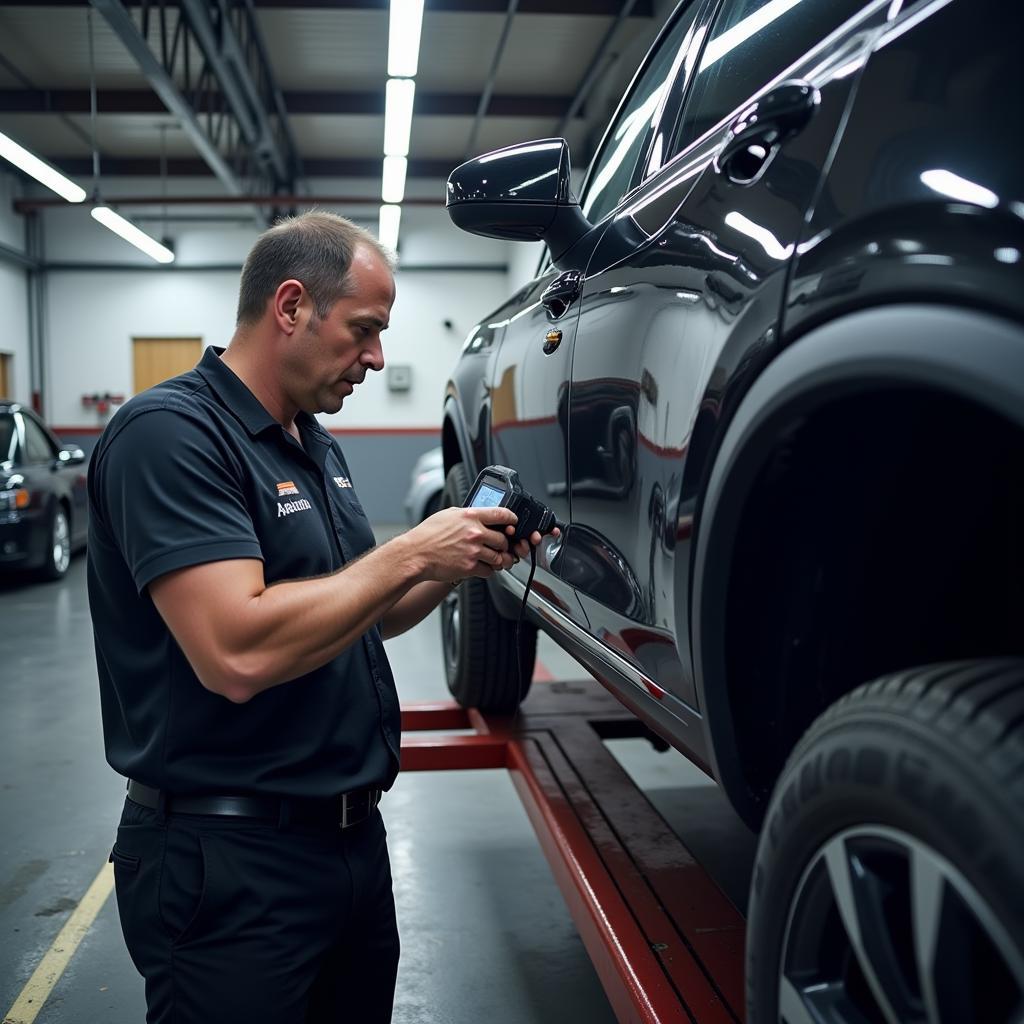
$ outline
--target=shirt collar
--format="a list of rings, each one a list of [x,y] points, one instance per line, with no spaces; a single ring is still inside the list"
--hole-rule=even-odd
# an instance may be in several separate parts
[[[225,348],[208,345],[197,367],[199,373],[215,391],[224,403],[240,420],[253,437],[274,426],[283,432],[283,427],[269,413],[243,382],[220,358]],[[303,438],[312,440],[325,447],[330,447],[333,442],[330,435],[314,416],[299,410],[295,419]]]
[[[221,359],[224,348],[208,345],[197,367],[198,373],[203,377],[224,403],[240,420],[253,437],[272,427],[282,428],[243,382]]]

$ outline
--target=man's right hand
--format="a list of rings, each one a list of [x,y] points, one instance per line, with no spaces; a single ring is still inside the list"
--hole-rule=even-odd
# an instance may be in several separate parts
[[[424,579],[452,582],[471,576],[486,578],[495,572],[507,569],[516,562],[516,556],[510,551],[505,528],[516,524],[517,516],[504,507],[472,508],[453,506],[433,514],[405,535],[408,541],[414,540],[418,549],[427,562]]]

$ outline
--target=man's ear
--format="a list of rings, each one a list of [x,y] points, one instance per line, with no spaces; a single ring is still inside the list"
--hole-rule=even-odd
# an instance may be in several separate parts
[[[290,335],[296,329],[306,292],[302,284],[296,280],[290,279],[281,283],[276,290],[273,301],[273,314],[276,325],[282,332]]]

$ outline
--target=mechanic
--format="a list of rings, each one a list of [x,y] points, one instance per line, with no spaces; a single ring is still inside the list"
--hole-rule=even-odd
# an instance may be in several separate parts
[[[376,805],[399,771],[399,703],[382,641],[418,623],[459,580],[507,569],[530,549],[524,540],[510,553],[502,526],[510,532],[516,516],[505,508],[450,508],[377,548],[339,445],[313,417],[317,412],[336,413],[369,371],[384,368],[381,341],[395,297],[392,257],[373,236],[340,217],[314,212],[281,223],[259,236],[242,270],[236,331],[227,350],[208,348],[197,367],[132,399],[116,414],[100,440],[90,466],[89,583],[107,760],[130,782],[111,860],[125,945],[145,981],[149,1023],[386,1022],[391,1016],[399,950],[385,829]]]

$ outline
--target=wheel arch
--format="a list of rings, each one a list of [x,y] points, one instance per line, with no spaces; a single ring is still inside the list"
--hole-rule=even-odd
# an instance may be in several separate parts
[[[701,710],[706,719],[713,769],[739,813],[754,827],[760,823],[770,790],[794,741],[791,734],[836,698],[872,676],[833,683],[819,679],[813,694],[799,688],[815,678],[812,666],[789,693],[785,670],[798,656],[781,648],[808,640],[790,621],[814,618],[815,573],[830,579],[857,578],[856,552],[864,555],[863,587],[879,582],[889,570],[881,555],[898,556],[904,543],[924,566],[928,552],[901,509],[928,511],[931,496],[941,493],[942,453],[928,448],[919,466],[914,440],[943,441],[977,455],[980,465],[949,465],[971,485],[987,482],[999,460],[986,430],[1003,431],[1017,456],[1024,457],[1024,331],[1018,323],[968,309],[908,304],[862,310],[811,330],[779,355],[756,380],[738,408],[715,459],[696,524],[691,621],[695,674]],[[922,645],[891,640],[886,651],[856,661],[876,674],[908,666],[896,662]],[[980,621],[972,640],[965,631],[963,656],[1013,652],[970,649],[986,632]],[[959,513],[979,529],[986,525],[984,511],[969,505]],[[1010,494],[1024,501],[1012,458],[1008,456]],[[970,542],[987,557],[996,541],[983,537]],[[809,608],[793,610],[786,604],[795,589]],[[951,478],[947,509],[961,508]],[[841,624],[833,626],[840,645],[852,642]],[[987,495],[994,515],[1001,493],[996,486]],[[833,550],[843,553],[842,572],[826,556]],[[887,537],[888,518],[899,519],[899,533]],[[939,537],[941,530],[929,522],[922,537]],[[1024,559],[1024,543],[1017,536],[1014,558]],[[946,649],[924,654],[922,663],[946,655]],[[839,603],[872,591],[851,589]],[[868,537],[883,539],[881,551],[866,545]],[[858,516],[871,518],[874,535],[866,531]],[[879,499],[875,492],[883,481],[891,491]]]

